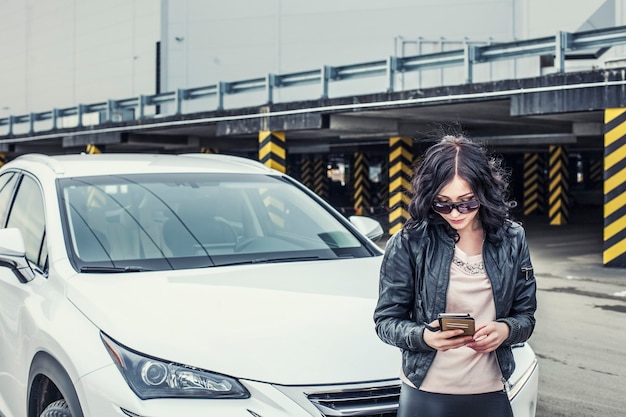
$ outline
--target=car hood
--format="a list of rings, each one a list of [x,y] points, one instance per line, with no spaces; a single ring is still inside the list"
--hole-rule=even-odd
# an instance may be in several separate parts
[[[378,274],[381,256],[371,258],[222,267],[153,273],[99,274],[81,274],[68,282],[68,296],[71,302],[99,328],[118,342],[136,351],[155,357],[241,378],[288,385],[354,382],[397,378],[400,367],[400,358],[398,350],[383,343],[376,335],[372,318],[378,291]]]

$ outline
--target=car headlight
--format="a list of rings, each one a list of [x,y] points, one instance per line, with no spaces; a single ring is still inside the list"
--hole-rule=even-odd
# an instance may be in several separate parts
[[[102,339],[113,360],[130,387],[140,399],[165,398],[203,398],[220,399],[225,398],[234,399],[249,398],[250,394],[236,379],[220,374],[147,356],[121,345],[106,335],[102,333]]]

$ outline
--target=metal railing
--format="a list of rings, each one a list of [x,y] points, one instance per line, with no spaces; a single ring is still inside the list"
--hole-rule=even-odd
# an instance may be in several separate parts
[[[268,74],[261,77],[229,82],[220,82],[210,85],[167,92],[151,95],[143,95],[117,100],[110,100],[35,113],[8,116],[0,119],[0,127],[6,127],[5,133],[0,132],[0,140],[15,135],[15,128],[19,126],[25,134],[34,134],[39,131],[49,131],[68,126],[62,120],[75,119],[75,127],[84,127],[84,115],[97,114],[97,119],[88,124],[95,125],[133,119],[141,119],[154,116],[148,114],[147,109],[166,106],[171,110],[169,115],[179,115],[183,113],[183,103],[203,98],[214,98],[216,102],[214,108],[202,111],[223,110],[225,96],[251,92],[263,92],[265,104],[274,103],[275,90],[299,86],[317,85],[318,98],[329,98],[329,85],[334,82],[371,77],[385,77],[386,92],[396,92],[396,76],[411,72],[452,67],[463,67],[464,83],[472,83],[474,79],[474,66],[481,64],[526,57],[548,55],[554,58],[555,72],[565,72],[566,53],[596,49],[596,51],[582,55],[577,58],[596,59],[612,47],[626,43],[626,26],[615,27],[574,33],[559,32],[554,36],[504,43],[481,45],[468,43],[461,49],[404,57],[391,57],[374,61],[337,66],[324,66],[317,69],[281,74]],[[40,122],[49,122],[45,129],[37,130],[35,125]]]

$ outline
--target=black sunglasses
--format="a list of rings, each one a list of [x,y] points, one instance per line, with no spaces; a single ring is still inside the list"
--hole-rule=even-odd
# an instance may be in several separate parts
[[[432,205],[433,210],[439,213],[443,214],[447,214],[451,213],[453,209],[456,209],[459,213],[463,214],[471,212],[477,210],[481,204],[476,200],[470,200],[472,201],[458,202],[434,202]]]

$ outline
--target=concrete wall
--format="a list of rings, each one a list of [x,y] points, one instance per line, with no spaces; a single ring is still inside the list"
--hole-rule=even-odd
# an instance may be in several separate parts
[[[0,4],[0,117],[34,111],[45,111],[57,107],[68,107],[78,103],[94,102],[111,98],[124,98],[141,93],[153,93],[155,84],[155,45],[160,35],[160,3],[156,0],[2,0]]]
[[[411,55],[418,52],[418,39],[422,38],[422,52],[436,51],[443,36],[443,48],[456,48],[466,36],[471,41],[500,41],[552,35],[558,30],[574,31],[626,23],[626,0],[244,0],[2,0],[0,6],[0,117],[131,96],[155,93],[155,43],[161,40],[163,57],[162,91],[205,85],[217,82],[317,68],[323,65],[336,65],[381,59],[391,55]],[[400,88],[454,80],[463,75],[457,69],[444,73],[422,74],[422,78],[398,80]],[[524,63],[513,66],[498,66],[476,70],[476,77],[516,78]],[[331,94],[349,94],[352,86],[347,84]],[[371,84],[371,91],[381,91],[385,85]],[[283,92],[283,102],[292,98]]]
[[[163,0],[162,47],[164,58],[162,72],[162,84],[164,91],[208,85],[216,82],[261,77],[268,73],[285,73],[318,68],[323,65],[337,65],[382,59],[392,55],[403,56],[461,48],[465,39],[471,42],[508,42],[518,39],[555,35],[558,30],[571,31],[586,30],[615,25],[616,0],[445,0],[314,0],[232,0],[227,2],[214,0]],[[475,81],[536,76],[542,73],[536,57],[531,60],[522,60],[480,66],[474,70]],[[433,70],[417,74],[409,74],[396,81],[400,90],[463,83],[464,77],[463,68],[455,68],[443,71]],[[385,91],[385,80],[370,81],[364,92],[364,81],[340,83],[329,93],[333,96]],[[295,98],[317,98],[319,92],[312,89],[301,91],[282,90],[274,96],[276,101],[289,101]],[[263,103],[264,97],[260,92],[258,97],[228,98],[227,106]],[[198,108],[212,108],[214,103],[199,103]],[[575,63],[591,67],[589,63]]]

